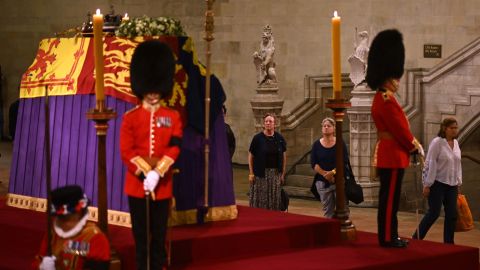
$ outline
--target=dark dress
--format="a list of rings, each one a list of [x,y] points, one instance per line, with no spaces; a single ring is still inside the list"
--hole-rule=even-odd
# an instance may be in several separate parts
[[[252,140],[249,151],[253,157],[253,169],[255,177],[254,183],[250,185],[249,201],[250,207],[263,208],[273,210],[280,210],[281,177],[283,166],[283,154],[286,150],[286,144],[285,140],[281,134],[275,131],[273,136],[266,136],[262,131],[261,133],[256,134]]]

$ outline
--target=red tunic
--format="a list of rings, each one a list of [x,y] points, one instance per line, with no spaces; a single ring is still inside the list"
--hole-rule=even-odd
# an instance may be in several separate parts
[[[391,91],[381,92],[383,91],[377,91],[374,98],[371,110],[372,116],[376,126],[378,134],[378,139],[375,151],[374,164],[377,168],[406,168],[409,164],[409,153],[415,149],[414,138],[410,130],[409,123],[405,114],[393,95]]]
[[[53,230],[52,249],[52,253],[56,258],[55,264],[57,270],[66,269],[78,270],[83,269],[86,262],[89,261],[110,261],[110,248],[108,239],[93,222],[87,222],[85,226],[79,234],[69,238],[60,238]],[[41,258],[46,255],[47,247],[47,237],[45,236],[42,242],[39,253],[33,265],[33,269],[38,269],[39,266],[42,260]]]
[[[127,169],[124,191],[129,196],[141,198],[145,197],[143,181],[138,177],[142,172],[145,176],[152,167],[145,163],[145,159],[150,158],[161,159],[164,155],[176,160],[180,152],[180,144],[171,142],[179,142],[182,136],[182,124],[180,116],[177,111],[165,107],[161,107],[154,111],[148,110],[142,106],[137,107],[124,114],[120,132],[120,144],[121,158],[126,165]],[[167,199],[172,197],[172,174],[167,172],[163,178],[161,178],[155,190],[155,199]]]

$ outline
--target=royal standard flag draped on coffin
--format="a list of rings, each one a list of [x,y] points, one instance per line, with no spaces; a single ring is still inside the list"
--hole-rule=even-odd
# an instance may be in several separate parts
[[[57,96],[81,94],[93,94],[95,90],[93,43],[93,38],[50,38],[41,41],[35,60],[23,75],[20,88],[20,98],[32,98],[45,96],[45,87],[48,87],[48,96]],[[205,68],[199,62],[196,55],[192,39],[188,37],[159,36],[158,39],[168,44],[174,52],[177,60],[176,72],[173,93],[170,97],[162,101],[164,106],[168,106],[179,110],[184,120],[189,122],[199,132],[203,132],[203,105],[205,77]],[[142,37],[133,39],[110,37],[105,37],[104,43],[105,79],[105,94],[136,104],[137,100],[130,89],[129,66],[134,49],[141,42],[146,39]],[[216,77],[212,75],[212,99],[211,103],[212,121],[221,110],[221,106],[225,100],[225,95],[221,85]],[[187,117],[187,93],[192,96],[188,103],[189,108]],[[192,85],[188,85],[190,75]]]
[[[22,77],[20,95],[19,133],[19,140],[15,140],[9,191],[9,195],[18,195],[24,198],[45,198],[44,156],[34,148],[44,144],[44,136],[37,136],[43,132],[42,102],[46,88],[52,99],[51,123],[51,134],[55,139],[52,145],[52,185],[69,184],[79,184],[84,186],[88,196],[95,199],[96,167],[95,157],[96,143],[92,124],[83,115],[84,108],[94,99],[84,97],[94,97],[95,89],[93,39],[85,37],[77,38],[51,38],[42,40],[34,61]],[[174,108],[180,112],[184,121],[184,141],[182,145],[181,156],[176,164],[180,171],[174,182],[174,192],[176,200],[176,213],[175,224],[195,223],[197,209],[203,206],[204,163],[203,147],[206,142],[203,138],[204,132],[205,67],[198,60],[192,39],[188,37],[161,36],[156,38],[168,44],[174,52],[177,61],[174,87],[172,95],[162,100],[163,105]],[[109,210],[128,211],[127,199],[121,191],[123,186],[122,167],[117,145],[119,124],[123,112],[139,102],[130,89],[130,61],[135,47],[147,38],[142,37],[131,39],[115,37],[104,37],[104,83],[108,104],[124,108],[118,112],[118,118],[111,121],[107,138],[107,183],[109,187]],[[211,79],[210,149],[209,210],[206,220],[221,220],[237,218],[233,188],[232,175],[224,172],[231,170],[221,107],[226,97],[219,80],[213,75]],[[31,123],[36,123],[37,128],[29,129]],[[28,170],[20,170],[26,166]]]

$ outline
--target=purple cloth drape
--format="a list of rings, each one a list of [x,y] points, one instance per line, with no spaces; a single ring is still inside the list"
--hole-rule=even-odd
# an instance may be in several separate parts
[[[97,139],[93,122],[85,118],[87,111],[95,106],[95,95],[74,95],[70,96],[49,96],[52,188],[69,184],[77,184],[83,187],[93,206],[97,206]],[[44,129],[45,125],[45,98],[40,98],[20,99],[19,111],[10,174],[9,193],[42,198],[46,198],[45,143]],[[177,202],[177,210],[194,209],[203,204],[204,167],[203,136],[187,126],[184,131],[184,135],[181,153],[176,166],[181,172],[175,176],[174,191]],[[230,158],[228,152],[223,116],[219,114],[211,129],[210,142],[210,176],[209,201],[211,206],[235,205]],[[110,121],[106,141],[108,204],[109,209],[128,212],[128,203],[123,191],[125,169],[120,158],[119,147],[119,133],[122,115],[135,105],[106,95],[107,107],[113,108],[117,113],[117,118]]]
[[[204,146],[205,142],[204,137],[189,127],[184,129],[184,134],[181,153],[175,165],[180,169],[180,173],[174,177],[174,192],[176,199],[176,207],[177,211],[201,208],[204,203],[204,181],[205,177],[204,172]],[[233,189],[233,177],[230,157],[229,155],[223,115],[220,114],[214,122],[210,134],[210,152],[209,175],[209,206],[222,206],[235,204],[235,199]]]
[[[69,184],[77,184],[83,187],[85,192],[95,207],[97,204],[97,141],[94,123],[86,118],[86,114],[89,109],[95,106],[95,95],[73,95],[71,96],[49,96],[51,161],[52,188]],[[10,174],[9,193],[42,198],[46,198],[45,123],[45,98],[20,99],[19,111]],[[113,108],[117,113],[119,117],[110,121],[106,142],[108,203],[110,209],[126,211],[127,207],[127,200],[123,195],[123,184],[125,171],[118,152],[118,139],[122,114],[134,105],[108,96],[106,100],[107,106]]]

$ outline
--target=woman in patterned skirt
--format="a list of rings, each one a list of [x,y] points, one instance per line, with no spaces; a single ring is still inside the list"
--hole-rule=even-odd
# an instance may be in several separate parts
[[[281,185],[284,181],[286,162],[286,144],[285,140],[281,134],[275,131],[275,117],[271,114],[264,115],[264,130],[254,136],[250,145],[248,158],[249,164],[249,180],[250,186],[249,201],[250,207],[263,208],[273,210],[280,210],[280,203]]]

